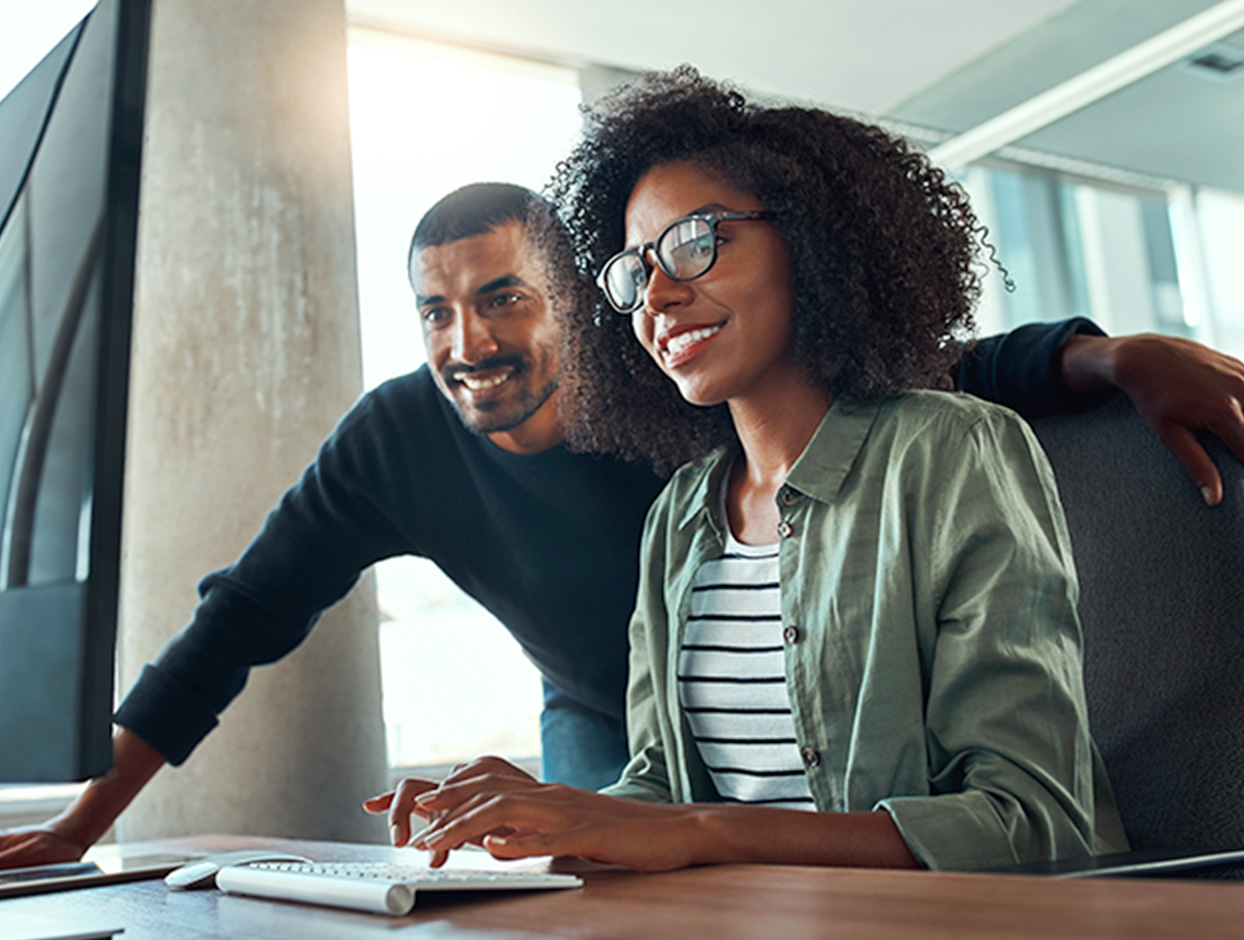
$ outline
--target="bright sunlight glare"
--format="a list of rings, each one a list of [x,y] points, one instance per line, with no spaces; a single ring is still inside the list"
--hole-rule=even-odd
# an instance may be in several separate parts
[[[440,198],[460,186],[476,181],[504,181],[539,190],[580,133],[579,91],[573,71],[433,45],[366,29],[351,29],[348,59],[364,380],[367,388],[415,368],[424,361],[423,344],[407,275],[408,245],[417,220]],[[376,565],[377,595],[382,617],[380,636],[384,711],[390,763],[394,767],[450,763],[488,752],[524,759],[539,753],[540,677],[504,628],[425,559],[395,558]]]

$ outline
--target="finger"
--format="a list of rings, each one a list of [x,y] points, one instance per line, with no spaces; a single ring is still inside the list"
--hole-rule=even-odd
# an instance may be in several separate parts
[[[391,841],[394,846],[403,846],[409,841],[411,833],[410,817],[417,812],[422,816],[423,812],[416,809],[416,798],[420,794],[436,787],[434,782],[417,778],[404,778],[399,785],[389,808],[389,820]]]
[[[440,813],[438,818],[411,841],[415,848],[430,850],[448,850],[460,847],[470,841],[479,841],[492,830],[487,825],[487,820],[479,815],[480,809],[492,801],[492,797],[476,797],[451,812]]]
[[[1212,460],[1201,445],[1192,431],[1182,425],[1168,424],[1158,432],[1163,442],[1178,458],[1199,490],[1207,505],[1215,506],[1222,500],[1222,481],[1217,469]]]
[[[1239,400],[1234,400],[1228,410],[1228,414],[1209,424],[1209,430],[1220,438],[1236,456],[1239,460],[1244,461],[1244,407]]]
[[[535,782],[536,778],[506,759],[496,756],[485,756],[480,758],[475,762],[478,772],[482,774],[496,775],[516,778],[524,781]]]
[[[508,835],[489,835],[484,838],[483,845],[495,858],[505,860],[551,855],[575,855],[580,853],[565,847],[567,839],[563,836],[548,832],[536,832],[534,833],[516,833]]]
[[[394,792],[392,791],[364,800],[362,804],[365,811],[369,813],[378,814],[386,812],[389,808],[395,796]]]
[[[429,824],[421,831],[413,835],[411,841],[412,847],[431,851],[439,847],[446,851],[459,846],[447,840],[445,834],[450,825],[471,809],[476,808],[487,799],[478,797],[473,800],[461,805],[452,812],[448,810],[434,812],[431,816]]]
[[[453,771],[442,781],[442,785],[453,785],[469,780],[487,776],[505,776],[535,782],[535,778],[520,768],[501,757],[488,755],[479,757],[467,763],[455,765]]]
[[[38,840],[37,835],[33,835],[28,838],[19,841],[0,852],[0,864],[20,859],[24,854],[37,846]]]
[[[507,836],[516,831],[545,831],[552,828],[562,828],[565,824],[556,810],[534,806],[528,800],[496,795],[482,795],[476,797],[418,835],[412,844],[417,848],[436,850],[459,848],[469,842],[482,843],[486,835]]]
[[[515,792],[527,790],[544,786],[528,776],[518,777],[507,774],[497,775],[485,774],[462,779],[456,782],[445,781],[438,787],[420,794],[416,800],[420,808],[426,811],[437,810],[454,810],[466,801],[481,793]]]

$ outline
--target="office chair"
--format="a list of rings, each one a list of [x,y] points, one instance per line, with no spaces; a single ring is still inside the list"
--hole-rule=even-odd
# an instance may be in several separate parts
[[[1092,731],[1108,771],[1126,831],[1135,850],[1175,850],[1181,853],[1244,850],[1244,467],[1218,439],[1202,439],[1224,478],[1225,496],[1219,507],[1207,507],[1177,460],[1121,394],[1088,413],[1039,419],[1032,424],[1052,463],[1067,519],[1081,586],[1080,612],[1085,642],[1085,680]],[[1220,871],[1227,877],[1244,878],[1244,866]]]

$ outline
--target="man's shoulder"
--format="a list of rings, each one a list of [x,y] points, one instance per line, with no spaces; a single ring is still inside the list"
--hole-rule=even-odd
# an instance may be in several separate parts
[[[441,412],[440,404],[440,393],[433,380],[428,367],[424,365],[411,372],[386,380],[364,394],[360,400],[359,405],[413,407]]]
[[[426,365],[411,372],[388,380],[363,394],[342,420],[338,428],[338,433],[345,431],[357,432],[370,430],[374,425],[387,430],[390,425],[396,425],[408,431],[429,432],[440,429],[448,434],[459,424],[452,409],[444,400]]]

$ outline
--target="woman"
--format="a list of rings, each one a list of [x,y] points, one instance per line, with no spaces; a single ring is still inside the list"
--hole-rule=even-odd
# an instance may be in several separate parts
[[[1028,429],[1010,413],[967,397],[920,390],[943,384],[978,290],[973,264],[976,223],[963,196],[921,157],[875,128],[812,109],[765,109],[685,69],[652,77],[604,102],[554,185],[582,254],[616,314],[602,306],[569,330],[568,397],[579,416],[578,444],[673,464],[698,457],[676,473],[648,516],[632,641],[628,721],[633,758],[619,782],[600,794],[535,783],[493,758],[462,769],[439,787],[415,780],[368,807],[399,821],[413,811],[434,821],[413,842],[436,855],[479,838],[496,857],[567,853],[648,871],[725,861],[978,868],[1127,848],[1085,720],[1073,563],[1050,472]]]

